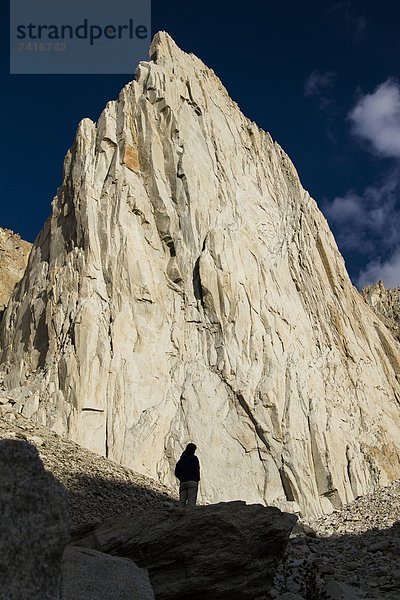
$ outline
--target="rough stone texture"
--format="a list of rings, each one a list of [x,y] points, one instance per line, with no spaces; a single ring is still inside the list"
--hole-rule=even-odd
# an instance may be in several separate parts
[[[276,508],[267,508],[260,505],[247,505],[242,501],[185,509],[149,510],[129,518],[110,519],[93,531],[75,539],[75,544],[130,558],[140,566],[148,569],[150,578],[157,600],[205,600],[209,599],[254,600],[265,596],[271,585],[277,565],[283,554],[291,530],[296,521],[296,516],[283,513]]]
[[[390,486],[356,500],[342,509],[322,518],[297,525],[289,542],[283,562],[279,566],[269,598],[281,600],[288,594],[296,594],[296,600],[354,600],[399,600],[400,593],[400,482],[394,482]],[[307,533],[301,533],[303,527]]]
[[[150,62],[140,62],[135,80],[123,89],[117,101],[108,103],[97,124],[87,119],[80,124],[75,142],[65,160],[63,182],[54,200],[51,214],[34,246],[26,272],[2,320],[0,331],[5,395],[14,400],[21,411],[94,451],[171,486],[175,484],[173,467],[186,442],[196,441],[204,474],[200,494],[204,502],[236,499],[277,505],[311,515],[323,514],[400,476],[400,354],[393,337],[352,286],[328,224],[302,185],[289,158],[270,136],[244,117],[213,72],[194,56],[183,53],[164,32],[153,40]]]
[[[19,235],[7,229],[0,228],[0,313],[4,310],[15,287],[16,283],[20,281],[24,273],[27,264],[28,258],[32,245],[28,242],[21,239]]]
[[[59,482],[49,473],[45,471],[35,448],[27,442],[14,440],[0,440],[0,598],[12,600],[30,600],[34,599],[49,600],[58,600],[61,570],[61,559],[69,537],[69,525],[66,504],[66,494]]]
[[[46,470],[50,471],[64,486],[68,494],[68,506],[71,524],[73,529],[87,523],[99,523],[108,518],[122,514],[136,513],[138,509],[163,508],[177,504],[177,486],[171,491],[164,486],[111,461],[82,448],[70,440],[63,438],[46,428],[17,414],[9,413],[0,417],[0,437],[4,439],[14,439],[25,440],[37,447]]]
[[[67,547],[63,557],[62,566],[62,579],[60,600],[154,600],[154,596],[146,570],[137,567],[132,560],[114,557],[90,549],[74,547]]]
[[[392,332],[394,337],[400,342],[400,288],[386,289],[383,282],[379,281],[377,284],[366,286],[362,289],[362,294],[367,303],[372,307],[375,312]]]

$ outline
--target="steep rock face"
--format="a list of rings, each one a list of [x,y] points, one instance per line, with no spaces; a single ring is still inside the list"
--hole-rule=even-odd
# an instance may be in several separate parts
[[[20,236],[7,229],[0,228],[0,312],[2,312],[7,304],[17,282],[21,280],[25,270],[30,250],[32,245],[28,242],[21,239]]]
[[[8,395],[24,405],[26,413],[87,447],[166,484],[175,485],[173,466],[186,442],[196,441],[203,469],[201,496],[205,502],[235,499],[298,507],[305,513],[319,515],[400,476],[400,355],[392,336],[352,286],[326,220],[301,184],[290,160],[268,134],[244,117],[213,72],[194,56],[183,53],[164,32],[153,40],[150,62],[140,62],[135,80],[123,89],[117,101],[108,103],[97,124],[86,119],[79,125],[76,140],[64,163],[64,180],[52,205],[52,212],[31,253],[28,269],[14,294],[3,319],[0,332],[4,381]]]
[[[400,342],[400,288],[386,289],[382,281],[379,281],[377,284],[366,286],[362,289],[362,294],[367,303],[372,307],[374,311],[391,331],[394,337]]]

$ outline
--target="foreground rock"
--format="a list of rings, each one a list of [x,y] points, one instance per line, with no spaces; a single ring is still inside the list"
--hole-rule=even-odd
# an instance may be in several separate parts
[[[367,303],[372,307],[375,312],[392,332],[395,338],[400,342],[400,288],[386,289],[383,282],[379,281],[377,284],[366,286],[362,289],[362,294]]]
[[[84,548],[68,547],[64,553],[62,565],[62,580],[60,600],[154,600],[154,595],[149,580],[147,572],[143,569],[138,568],[131,560],[114,557],[92,550]]]
[[[243,502],[231,502],[188,509],[150,510],[130,518],[123,517],[106,521],[103,525],[88,533],[75,535],[75,544],[119,556],[131,558],[140,566],[148,569],[150,578],[157,600],[255,600],[264,596],[270,587],[279,561],[283,555],[290,532],[296,521],[296,516],[283,513],[275,508],[266,508],[259,505],[247,505]]]
[[[52,211],[33,248],[25,275],[12,297],[0,325],[1,365],[6,393],[26,414],[94,451],[169,486],[175,485],[174,464],[188,440],[196,442],[206,476],[201,485],[201,499],[206,502],[240,499],[272,505],[288,505],[309,515],[322,515],[400,476],[400,349],[391,334],[352,285],[329,227],[313,199],[302,187],[293,164],[277,143],[242,114],[213,72],[194,56],[181,51],[166,33],[156,34],[148,61],[140,63],[134,81],[125,86],[117,101],[108,103],[97,123],[85,118],[65,159],[63,180],[52,204]]]
[[[0,598],[9,600],[58,600],[60,584],[62,554],[69,538],[69,525],[66,504],[66,494],[60,483],[49,473],[45,471],[35,448],[27,442],[10,440],[1,440],[0,445]]]
[[[0,228],[0,315],[7,304],[16,284],[20,281],[24,273],[28,261],[28,257],[32,246],[29,242],[22,240],[19,235],[7,229]]]

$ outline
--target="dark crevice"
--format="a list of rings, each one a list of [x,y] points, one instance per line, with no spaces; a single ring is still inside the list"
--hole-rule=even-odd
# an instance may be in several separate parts
[[[47,327],[45,310],[43,310],[41,314],[38,322],[35,327],[35,334],[33,342],[34,348],[39,352],[39,357],[37,365],[39,369],[44,369],[47,353],[49,348],[49,344],[48,327]]]
[[[76,351],[76,347],[75,328],[75,323],[73,322],[71,322],[67,333],[67,336],[70,340],[70,342],[75,351]]]
[[[105,457],[108,458],[109,456],[109,444],[108,437],[109,433],[108,420],[109,411],[107,411],[107,413],[105,416]]]
[[[176,251],[174,242],[170,235],[164,235],[162,239],[163,243],[168,247],[170,254],[171,257],[176,257]]]
[[[197,300],[199,300],[203,308],[204,308],[204,298],[201,284],[200,271],[200,256],[196,261],[193,272],[193,285],[194,295]]]
[[[113,335],[112,328],[112,319],[110,315],[109,321],[109,325],[108,332],[110,347],[110,354],[112,358],[114,355]]]

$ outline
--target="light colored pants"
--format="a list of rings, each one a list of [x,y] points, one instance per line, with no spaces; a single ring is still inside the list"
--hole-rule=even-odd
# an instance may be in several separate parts
[[[197,497],[198,489],[198,481],[187,481],[180,483],[179,491],[179,503],[181,507],[190,506],[195,506]]]

